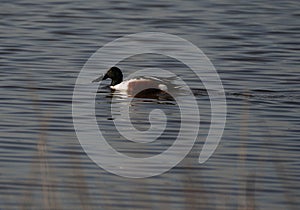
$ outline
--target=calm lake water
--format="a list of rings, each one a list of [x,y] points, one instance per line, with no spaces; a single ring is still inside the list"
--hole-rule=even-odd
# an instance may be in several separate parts
[[[1,2],[0,21],[0,76],[1,82],[0,189],[0,209],[273,209],[298,209],[300,205],[300,144],[299,140],[300,110],[300,41],[300,1],[295,1],[201,1],[111,1],[45,0],[31,1],[25,0],[5,1]],[[115,39],[129,34],[149,31],[173,34],[188,40],[201,49],[211,60],[219,74],[225,89],[227,104],[227,122],[221,142],[209,160],[203,164],[198,164],[198,157],[208,132],[210,121],[210,102],[202,84],[191,75],[186,67],[177,62],[153,55],[138,56],[122,61],[119,65],[127,74],[146,67],[156,67],[173,70],[189,84],[196,98],[201,116],[201,124],[198,138],[190,153],[178,165],[167,172],[155,177],[139,179],[124,178],[110,173],[96,165],[83,150],[75,133],[72,116],[72,95],[77,76],[88,58],[102,46]],[[96,102],[96,113],[99,126],[112,145],[125,154],[136,157],[143,157],[156,155],[169,148],[178,133],[180,122],[179,110],[176,103],[153,100],[136,100],[131,112],[131,121],[140,131],[149,128],[148,116],[152,109],[161,109],[169,119],[166,132],[159,141],[148,147],[125,143],[116,130],[109,112],[112,92],[101,84],[98,91]]]

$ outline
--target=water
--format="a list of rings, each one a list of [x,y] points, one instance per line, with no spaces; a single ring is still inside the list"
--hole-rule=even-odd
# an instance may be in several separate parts
[[[189,209],[296,209],[299,204],[299,148],[300,101],[299,42],[299,1],[251,1],[247,2],[229,1],[222,3],[218,1],[152,1],[148,2],[116,1],[104,2],[92,1],[25,1],[2,1],[0,16],[1,89],[0,194],[0,209]],[[133,179],[116,176],[100,168],[90,160],[80,145],[74,130],[72,118],[72,95],[76,79],[84,63],[98,48],[115,39],[128,34],[146,31],[170,33],[188,40],[203,50],[217,69],[225,89],[228,109],[226,125],[223,137],[213,156],[203,164],[198,164],[198,157],[208,130],[210,119],[209,100],[198,81],[186,73],[186,68],[171,62],[158,62],[162,68],[175,69],[192,87],[200,107],[201,125],[198,139],[189,155],[175,167],[162,175],[143,179]],[[124,144],[115,131],[111,119],[105,111],[110,103],[111,92],[105,88],[98,91],[96,104],[97,120],[111,140],[110,144],[126,154],[137,157],[151,156],[167,149],[178,132],[178,111],[176,104],[153,101],[137,101],[131,120],[138,129],[148,129],[147,116],[151,109],[163,109],[169,118],[168,131],[164,137],[148,147],[137,147],[133,144]],[[125,61],[120,65],[128,71],[157,64],[145,56]]]

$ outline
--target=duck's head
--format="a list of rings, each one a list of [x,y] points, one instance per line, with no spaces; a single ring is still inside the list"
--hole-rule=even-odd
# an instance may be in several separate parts
[[[107,80],[105,79],[109,78],[113,81],[111,81],[111,86],[114,86],[122,82],[123,80],[123,75],[121,71],[118,67],[114,66],[115,67],[111,67],[104,76],[102,80]]]

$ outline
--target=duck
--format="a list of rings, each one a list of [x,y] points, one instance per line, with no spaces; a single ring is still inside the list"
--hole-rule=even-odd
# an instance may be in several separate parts
[[[124,81],[123,80],[123,74],[119,67],[113,66],[103,75],[105,76],[101,76],[93,81],[94,82],[98,82],[102,80],[111,79],[110,89],[114,91],[126,92],[129,96],[139,97],[139,98],[143,97],[150,98],[157,96],[166,95],[167,93],[168,88],[166,84],[164,84],[161,80],[153,78],[135,78]]]

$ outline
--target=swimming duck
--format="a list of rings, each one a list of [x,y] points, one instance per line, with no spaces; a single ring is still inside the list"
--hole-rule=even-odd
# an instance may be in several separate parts
[[[163,82],[158,79],[142,78],[137,78],[124,81],[123,80],[123,76],[122,72],[118,67],[114,66],[109,69],[104,76],[101,76],[93,81],[94,82],[98,82],[110,78],[111,80],[110,88],[113,90],[124,91],[126,91],[128,95],[136,97],[142,97],[146,94],[148,95],[166,93],[167,87],[166,85],[162,83]]]

